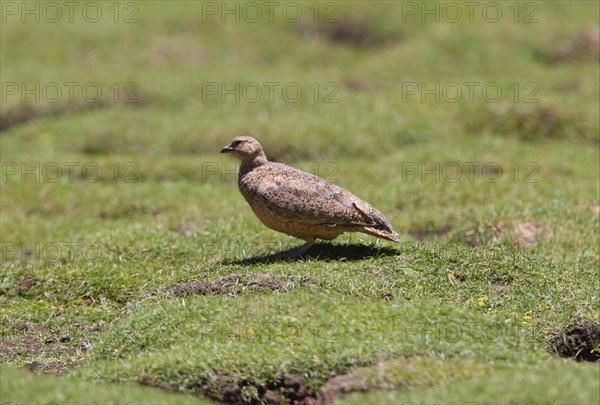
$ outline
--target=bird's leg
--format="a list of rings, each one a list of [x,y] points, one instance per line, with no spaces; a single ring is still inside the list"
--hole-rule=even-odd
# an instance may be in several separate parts
[[[282,252],[278,254],[277,255],[278,258],[291,258],[304,253],[305,252],[314,244],[315,240],[313,237],[312,239],[306,240],[306,243],[301,246]]]
[[[312,239],[307,240],[305,244],[297,248],[297,250],[298,250],[296,254],[302,254],[305,252],[314,244],[315,240],[314,238]]]

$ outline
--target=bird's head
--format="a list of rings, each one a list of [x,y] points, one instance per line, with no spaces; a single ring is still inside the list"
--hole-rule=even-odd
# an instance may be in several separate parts
[[[231,153],[239,158],[244,162],[250,162],[259,159],[266,158],[262,147],[258,141],[252,137],[248,136],[238,136],[228,145],[222,148],[220,152],[223,153]]]

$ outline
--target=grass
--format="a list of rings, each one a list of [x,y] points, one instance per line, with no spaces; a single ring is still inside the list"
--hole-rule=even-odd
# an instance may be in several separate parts
[[[34,403],[47,402],[50,398],[57,402],[76,402],[81,401],[101,403],[133,402],[171,404],[207,404],[211,401],[190,396],[168,393],[157,389],[143,388],[133,385],[99,384],[63,377],[59,378],[43,375],[35,375],[29,372],[2,366],[0,372],[2,378],[0,387],[3,393],[2,400],[6,402]]]
[[[559,363],[548,367],[540,368],[533,366],[525,366],[517,370],[502,364],[494,372],[482,377],[465,378],[458,384],[449,383],[421,390],[412,390],[408,392],[383,392],[364,394],[357,394],[344,399],[343,403],[350,404],[375,403],[397,403],[401,401],[424,403],[429,403],[443,398],[449,402],[479,402],[487,401],[491,398],[500,403],[538,402],[553,403],[586,403],[597,399],[587,393],[596,391],[598,376],[598,370],[591,367],[581,366],[565,370],[564,364]],[[473,374],[473,368],[466,366],[464,370],[466,375]],[[507,385],[515,387],[520,384],[527,389],[506,389]],[[547,381],[556,382],[549,386]]]
[[[0,320],[1,400],[11,402],[71,401],[165,403],[292,401],[310,398],[347,403],[450,402],[598,403],[598,365],[560,358],[552,351],[576,356],[585,340],[590,359],[598,357],[599,172],[598,145],[598,62],[576,43],[579,33],[598,25],[598,4],[584,1],[539,3],[536,24],[515,23],[507,3],[501,3],[506,17],[494,25],[477,16],[474,22],[424,22],[410,16],[398,24],[400,5],[393,3],[340,2],[337,24],[313,23],[307,2],[302,21],[221,22],[218,17],[202,20],[202,3],[183,1],[169,7],[160,2],[140,3],[136,23],[124,24],[107,17],[92,27],[80,17],[73,23],[24,22],[16,17],[2,24],[2,83],[41,83],[96,83],[104,95],[94,104],[77,93],[72,103],[65,95],[57,102],[5,93],[0,114],[2,179],[1,207]],[[404,242],[398,245],[355,234],[317,245],[305,257],[290,261],[270,261],[269,255],[302,242],[266,229],[253,215],[234,184],[238,163],[217,151],[240,132],[258,137],[271,158],[295,165],[345,187],[386,213]],[[279,82],[273,101],[264,96],[258,102],[206,94],[206,86],[253,83],[266,92],[266,82]],[[423,90],[454,83],[466,93],[465,82],[501,87],[503,96],[494,104],[476,92],[474,100],[450,101],[451,93],[425,96]],[[556,340],[575,330],[591,331],[564,350],[553,349]],[[289,83],[300,86],[303,96],[296,102],[287,102],[280,90]],[[552,56],[569,45],[568,59]],[[332,11],[321,3],[321,14]],[[589,328],[572,327],[586,321]]]

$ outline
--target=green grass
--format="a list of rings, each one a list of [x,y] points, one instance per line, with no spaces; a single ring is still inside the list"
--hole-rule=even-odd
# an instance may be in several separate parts
[[[343,404],[392,403],[429,403],[444,399],[444,401],[459,403],[464,402],[485,402],[508,403],[534,402],[547,403],[597,403],[599,399],[597,387],[598,383],[598,368],[586,366],[570,367],[559,362],[548,366],[523,366],[518,369],[504,365],[495,368],[494,372],[484,376],[479,376],[472,378],[465,378],[457,384],[451,382],[420,390],[405,390],[390,392],[381,392],[365,394],[357,394],[343,400]],[[468,365],[463,369],[467,375],[474,374],[472,366]],[[507,387],[518,387],[522,389],[507,389]],[[550,380],[554,384],[547,384]]]
[[[176,394],[171,394],[155,389],[143,388],[133,385],[100,384],[63,377],[59,378],[48,376],[37,375],[24,371],[2,366],[0,370],[0,386],[2,393],[1,399],[7,403],[17,402],[22,403],[45,403],[51,400],[57,402],[80,402],[107,403],[133,402],[171,404],[208,404],[213,402],[192,396]]]
[[[104,95],[96,105],[78,96],[53,103],[8,94],[2,102],[0,225],[2,247],[0,269],[0,355],[3,402],[67,401],[192,403],[212,400],[249,402],[275,396],[288,402],[300,393],[345,403],[454,402],[598,403],[598,365],[557,358],[549,349],[556,335],[578,319],[597,322],[600,316],[598,293],[599,237],[598,62],[582,54],[560,61],[551,60],[558,48],[599,23],[597,2],[540,2],[535,24],[514,23],[508,3],[501,3],[506,17],[499,22],[420,23],[418,16],[402,22],[401,5],[391,2],[340,2],[339,24],[314,24],[307,2],[301,22],[221,23],[216,16],[202,23],[201,2],[181,2],[168,6],[160,2],[140,3],[137,24],[116,23],[109,17],[92,26],[81,19],[73,23],[22,23],[11,16],[1,29],[2,83],[97,83]],[[241,132],[259,138],[269,157],[295,165],[345,187],[386,213],[404,242],[399,245],[355,233],[314,247],[305,258],[273,262],[264,257],[302,242],[265,228],[254,216],[234,184],[238,161],[217,151]],[[255,103],[202,94],[206,82],[233,84],[276,82],[299,84],[304,96],[297,102],[287,102],[278,92]],[[476,94],[474,101],[420,100],[421,94],[406,95],[406,84],[465,83],[498,84],[504,96],[493,104]],[[532,82],[536,85],[535,103],[524,103]],[[123,102],[135,86],[138,103]],[[597,353],[599,336],[591,336],[593,353]],[[113,83],[121,89],[116,103]],[[328,94],[339,102],[323,102]]]

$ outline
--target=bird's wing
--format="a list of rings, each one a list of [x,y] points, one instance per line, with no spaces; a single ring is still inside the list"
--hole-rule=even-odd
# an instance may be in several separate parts
[[[285,165],[277,164],[261,184],[256,191],[256,196],[260,198],[273,215],[288,221],[297,221],[306,224],[319,224],[333,226],[353,226],[360,227],[381,225],[377,214],[373,217],[372,213],[377,211],[367,203],[363,201],[346,190],[319,177]]]

